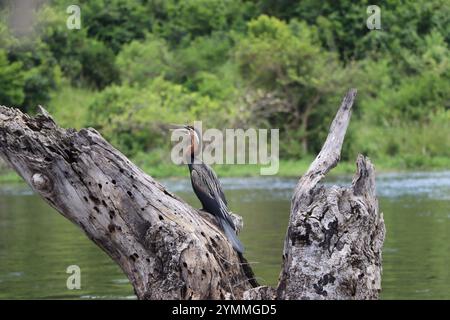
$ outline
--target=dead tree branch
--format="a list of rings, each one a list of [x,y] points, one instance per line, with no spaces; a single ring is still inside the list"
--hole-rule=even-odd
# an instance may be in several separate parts
[[[341,147],[350,118],[352,105],[357,90],[349,90],[331,126],[328,137],[321,151],[295,189],[283,256],[282,271],[277,289],[266,287],[255,287],[253,273],[243,257],[239,257],[210,216],[191,207],[141,170],[107,142],[93,128],[78,130],[59,128],[50,115],[42,108],[37,116],[31,117],[15,109],[0,106],[0,156],[18,172],[34,191],[65,217],[77,225],[120,266],[131,282],[139,299],[149,299],[368,299],[378,298],[381,279],[381,250],[384,238],[384,224],[382,215],[379,211],[375,191],[375,178],[373,166],[367,158],[358,156],[357,171],[351,186],[326,188],[319,182],[339,161]]]

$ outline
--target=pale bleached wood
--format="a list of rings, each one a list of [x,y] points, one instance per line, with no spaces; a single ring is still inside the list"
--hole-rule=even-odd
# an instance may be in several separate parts
[[[357,160],[357,171],[350,187],[324,187],[320,183],[327,173],[338,163],[356,92],[353,88],[347,94],[332,124],[326,141],[321,151],[294,190],[289,225],[284,247],[282,268],[278,288],[258,287],[251,269],[245,258],[236,254],[211,215],[191,207],[129,161],[126,157],[104,140],[98,132],[91,128],[78,131],[58,127],[48,113],[41,106],[39,115],[31,117],[15,109],[0,106],[0,156],[21,175],[26,182],[52,206],[68,219],[77,225],[120,266],[131,282],[139,299],[376,299],[381,288],[381,251],[384,239],[385,229],[382,215],[379,211],[375,188],[375,174],[373,166],[367,158],[359,156]],[[242,229],[242,219],[233,214],[234,219]]]
[[[77,225],[120,266],[131,282],[139,299],[222,299],[226,297],[240,299],[244,291],[253,287],[247,276],[251,270],[235,252],[209,214],[197,211],[130,162],[125,156],[106,142],[95,129],[76,130],[59,128],[48,113],[42,107],[37,117],[31,117],[15,109],[0,107],[0,156],[15,169],[37,194],[41,195],[48,203],[68,219]]]
[[[336,186],[326,187],[320,183],[325,176],[339,161],[342,146],[351,115],[351,110],[357,91],[351,88],[345,97],[331,125],[328,136],[320,152],[307,171],[300,179],[294,191],[288,229],[284,245],[283,264],[277,291],[277,299],[377,299],[381,288],[381,251],[384,239],[385,229],[382,213],[379,212],[375,189],[375,174],[373,166],[367,157],[359,155],[357,161],[357,171],[350,187],[340,187]]]

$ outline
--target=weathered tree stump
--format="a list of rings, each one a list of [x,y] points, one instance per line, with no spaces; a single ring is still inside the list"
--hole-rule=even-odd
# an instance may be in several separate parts
[[[381,278],[381,250],[384,238],[384,224],[376,199],[373,167],[367,159],[361,156],[357,159],[357,172],[350,188],[326,188],[318,184],[328,171],[337,164],[356,91],[350,90],[337,114],[324,147],[305,175],[300,180],[292,200],[292,208],[283,256],[283,264],[278,288],[258,287],[250,267],[244,258],[235,252],[211,216],[190,206],[136,166],[101,137],[93,128],[78,130],[59,128],[50,115],[42,108],[37,116],[31,117],[16,109],[0,106],[0,156],[21,175],[31,188],[64,216],[77,225],[120,266],[129,279],[139,299],[331,299],[377,299]]]
[[[343,102],[331,126],[329,134],[319,154],[299,181],[295,189],[292,201],[290,219],[284,247],[283,264],[277,295],[279,299],[376,299],[381,289],[381,251],[384,240],[385,230],[382,213],[379,212],[375,189],[375,174],[373,166],[367,158],[359,155],[357,161],[357,170],[351,186],[347,188],[334,186],[327,188],[319,184],[328,172],[338,163],[345,134],[350,118],[352,104],[357,90],[350,90]]]

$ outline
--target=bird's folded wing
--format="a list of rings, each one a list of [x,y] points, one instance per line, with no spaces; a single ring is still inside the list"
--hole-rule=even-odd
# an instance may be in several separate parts
[[[196,189],[201,192],[206,196],[210,198],[211,200],[216,202],[218,208],[218,212],[214,212],[226,221],[227,221],[233,229],[236,229],[234,223],[231,218],[228,212],[229,211],[226,204],[222,199],[222,196],[220,196],[220,192],[217,187],[217,183],[215,183],[213,179],[209,179],[200,172],[194,169],[191,173],[191,177]]]

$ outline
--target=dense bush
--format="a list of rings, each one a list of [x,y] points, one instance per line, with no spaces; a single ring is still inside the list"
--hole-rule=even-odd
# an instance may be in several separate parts
[[[24,75],[22,69],[22,63],[18,62],[10,63],[4,50],[0,50],[0,98],[1,104],[6,105],[17,106],[21,105],[24,99]]]
[[[134,39],[140,39],[144,38],[146,31],[151,30],[152,26],[152,22],[145,4],[147,0],[137,0],[133,1],[123,0],[80,0],[76,2],[72,2],[65,0],[53,0],[54,8],[58,10],[60,17],[64,19],[68,16],[60,13],[65,13],[66,7],[73,4],[79,5],[81,9],[82,28],[88,37],[104,42],[115,54],[121,49],[122,45],[130,42]]]
[[[181,85],[175,84],[158,77],[143,87],[139,87],[126,85],[109,87],[100,93],[93,102],[90,109],[90,124],[96,127],[118,147],[129,154],[134,154],[141,150],[148,151],[162,147],[166,147],[170,145],[168,137],[170,133],[166,125],[170,123],[191,123],[196,120],[205,119],[204,125],[211,127],[221,126],[228,120],[226,109],[231,107],[224,102],[216,101],[206,96],[190,92]]]
[[[135,40],[127,45],[125,45],[117,57],[117,65],[120,73],[120,77],[123,82],[129,84],[137,84],[144,85],[157,77],[162,76],[166,77],[170,79],[174,76],[176,71],[175,62],[173,55],[170,51],[165,41],[150,34],[149,33],[144,41]]]
[[[317,30],[303,23],[292,21],[288,24],[276,18],[263,15],[249,23],[248,34],[239,41],[236,51],[236,58],[242,76],[251,87],[269,92],[285,101],[277,106],[275,104],[269,111],[271,118],[268,124],[272,127],[281,128],[284,138],[288,142],[282,149],[287,156],[295,156],[308,153],[308,142],[314,138],[308,138],[311,128],[318,125],[310,122],[311,118],[316,112],[323,113],[323,109],[329,95],[338,93],[338,85],[346,85],[342,76],[342,71],[336,56],[332,53],[323,51],[318,43]],[[303,144],[301,149],[295,145],[299,143]],[[265,107],[263,102],[259,107]]]
[[[70,79],[73,85],[80,86],[84,85],[95,88],[102,89],[108,85],[118,81],[118,72],[115,62],[115,55],[112,49],[106,44],[94,38],[89,38],[85,28],[78,30],[69,30],[66,26],[66,15],[61,14],[62,8],[58,9],[50,7],[44,7],[39,14],[39,19],[36,27],[43,40],[48,46],[52,55],[58,62],[65,76]]]
[[[24,80],[23,90],[24,94],[24,99],[20,106],[25,110],[33,109],[39,104],[43,105],[49,102],[51,92],[59,87],[61,72],[56,60],[53,57],[47,45],[39,39],[28,39],[16,42],[8,48],[8,59],[13,63],[19,63],[22,67],[21,74],[23,74]]]
[[[180,44],[187,45],[195,38],[201,36],[208,36],[217,31],[243,30],[245,26],[245,20],[251,13],[252,4],[246,1],[234,0],[168,0],[164,1],[158,0],[149,0],[147,5],[153,20],[153,31],[168,40],[172,45],[176,46]]]
[[[65,125],[94,126],[123,151],[142,160],[146,156],[155,161],[167,154],[168,139],[163,124],[169,122],[180,123],[202,120],[206,127],[247,127],[280,128],[282,158],[298,158],[318,151],[327,133],[328,127],[345,92],[351,86],[357,87],[359,92],[343,152],[343,159],[354,159],[358,151],[380,159],[396,159],[396,165],[412,167],[449,156],[449,65],[450,9],[445,0],[391,1],[380,3],[382,30],[370,31],[366,26],[368,0],[323,2],[310,0],[290,1],[256,0],[140,0],[131,2],[124,0],[80,0],[82,26],[80,30],[68,30],[66,26],[68,0],[55,0],[42,3],[35,13],[31,34],[19,35],[8,29],[9,5],[0,6],[0,104],[16,105],[24,109],[47,103]]]

